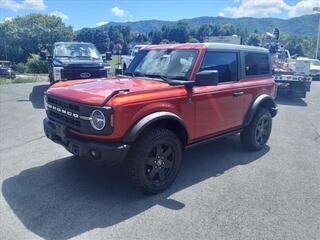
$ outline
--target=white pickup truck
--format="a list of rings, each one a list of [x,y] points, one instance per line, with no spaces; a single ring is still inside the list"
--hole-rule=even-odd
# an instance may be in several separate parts
[[[121,64],[122,70],[124,73],[129,66],[134,57],[139,51],[141,49],[147,45],[135,45],[131,52],[131,55],[125,55],[121,56]]]
[[[320,60],[316,59],[302,58],[297,58],[298,60],[302,60],[310,62],[310,76],[311,76],[313,80],[318,80],[319,82],[320,78]]]

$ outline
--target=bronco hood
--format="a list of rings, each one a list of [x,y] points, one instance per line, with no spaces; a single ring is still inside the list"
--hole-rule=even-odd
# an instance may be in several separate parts
[[[70,81],[61,81],[56,83],[48,89],[48,93],[53,95],[59,97],[72,101],[78,102],[83,104],[99,106],[103,105],[106,99],[112,95],[114,91],[121,90],[128,90],[129,92],[146,91],[154,89],[166,88],[169,86],[167,83],[156,80],[139,78],[121,77],[108,79],[104,78],[100,79],[76,80]]]

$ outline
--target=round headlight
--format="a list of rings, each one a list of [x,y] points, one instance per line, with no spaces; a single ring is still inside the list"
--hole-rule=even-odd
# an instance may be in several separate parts
[[[92,126],[94,129],[99,131],[103,129],[105,126],[106,122],[104,114],[99,110],[95,110],[91,113],[91,117],[90,122]]]

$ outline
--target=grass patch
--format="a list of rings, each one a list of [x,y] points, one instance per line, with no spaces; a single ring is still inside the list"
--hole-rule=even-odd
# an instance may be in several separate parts
[[[28,83],[41,82],[46,81],[46,80],[42,78],[32,77],[17,77],[14,79],[0,78],[0,85],[7,84],[11,84],[24,83]]]
[[[111,66],[112,68],[112,74],[116,73],[115,72],[115,70],[118,64],[120,55],[113,55],[112,58],[112,60],[108,62]]]

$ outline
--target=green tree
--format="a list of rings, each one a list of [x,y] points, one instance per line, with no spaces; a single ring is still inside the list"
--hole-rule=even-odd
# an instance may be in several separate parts
[[[171,42],[167,39],[163,39],[160,43],[161,44],[169,44]]]
[[[260,42],[258,34],[254,33],[251,33],[249,36],[248,40],[247,41],[247,45],[258,46],[259,46]]]
[[[200,42],[204,42],[206,38],[210,36],[211,34],[211,29],[209,25],[205,24],[203,25],[201,25],[197,32],[197,38]]]
[[[187,23],[183,21],[179,21],[177,24],[170,28],[168,36],[168,40],[180,43],[184,43],[188,41],[189,35],[189,27]]]
[[[76,37],[76,41],[83,42],[93,42],[94,37],[93,36],[93,30],[89,28],[84,28],[82,29],[77,33]]]
[[[92,41],[100,52],[103,53],[107,52],[109,49],[110,40],[107,32],[101,29],[96,29],[93,34],[93,41]]]
[[[161,31],[156,31],[158,30],[154,31],[153,31],[149,33],[149,37],[153,45],[154,44],[159,44],[161,41]]]
[[[48,73],[48,69],[47,62],[45,61],[40,60],[38,55],[36,54],[32,54],[27,60],[26,66],[27,70],[27,72],[32,73]]]
[[[6,21],[0,24],[0,33],[1,38],[0,42],[6,42],[8,59],[17,62],[25,62],[28,57],[33,53],[38,53],[43,48],[50,49],[56,41],[70,41],[74,39],[73,27],[67,26],[63,23],[61,18],[54,16],[39,14],[31,14],[21,17],[16,17],[11,21]],[[0,58],[5,58],[4,54],[1,50]]]
[[[191,37],[190,37],[188,41],[190,43],[199,43],[199,40],[195,38]]]

